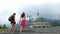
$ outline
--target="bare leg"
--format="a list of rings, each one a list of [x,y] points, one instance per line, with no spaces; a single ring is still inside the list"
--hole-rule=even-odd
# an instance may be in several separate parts
[[[11,25],[10,32],[13,31],[14,26],[13,22]]]
[[[15,24],[12,24],[12,31],[13,31]]]
[[[20,26],[20,32],[22,32],[23,28],[23,26]]]

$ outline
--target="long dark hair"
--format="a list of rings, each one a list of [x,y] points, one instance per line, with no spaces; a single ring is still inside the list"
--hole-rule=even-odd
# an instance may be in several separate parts
[[[21,18],[25,17],[25,13],[24,12],[21,14]]]

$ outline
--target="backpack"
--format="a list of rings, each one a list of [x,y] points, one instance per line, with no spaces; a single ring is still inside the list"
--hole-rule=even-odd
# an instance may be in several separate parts
[[[12,17],[11,15],[8,19],[8,21],[12,21]]]
[[[10,18],[9,16],[8,21],[11,21],[11,17]]]

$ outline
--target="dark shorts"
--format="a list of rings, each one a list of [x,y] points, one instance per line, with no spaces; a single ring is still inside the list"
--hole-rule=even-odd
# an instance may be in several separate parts
[[[11,23],[12,25],[12,23],[15,24],[17,23],[14,21],[10,21]]]

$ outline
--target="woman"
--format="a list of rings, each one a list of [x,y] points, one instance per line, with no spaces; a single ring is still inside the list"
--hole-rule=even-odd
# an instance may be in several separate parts
[[[24,11],[21,15],[20,20],[20,31],[21,33],[26,24],[26,19]]]
[[[15,17],[16,13],[12,13],[14,14],[10,16],[8,20],[10,21],[11,27],[9,31],[12,32],[13,32],[13,28],[14,28],[16,22],[15,21]]]

